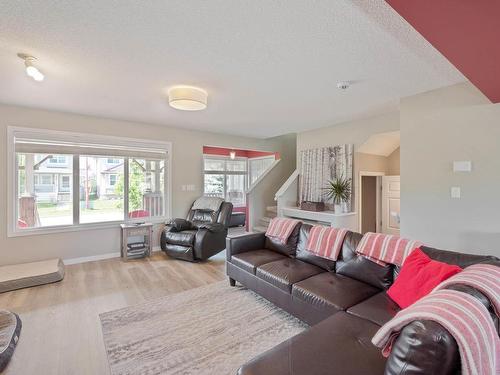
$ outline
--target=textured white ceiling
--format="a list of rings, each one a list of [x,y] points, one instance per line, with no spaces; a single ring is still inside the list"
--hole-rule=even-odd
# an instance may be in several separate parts
[[[314,1],[292,0],[176,0],[162,1],[118,0],[95,1],[85,0],[49,0],[39,1],[1,0],[0,8],[0,102],[187,128],[261,137],[265,137],[331,125],[344,121],[378,114],[396,109],[399,98],[463,81],[462,75],[383,1],[320,0]],[[181,112],[168,107],[165,90],[173,84],[189,84],[204,87],[209,93],[209,108],[200,112]],[[46,75],[45,82],[37,83],[25,76],[22,63],[16,56],[17,52],[31,53],[39,59],[39,67]],[[355,81],[345,93],[335,88],[339,80]]]

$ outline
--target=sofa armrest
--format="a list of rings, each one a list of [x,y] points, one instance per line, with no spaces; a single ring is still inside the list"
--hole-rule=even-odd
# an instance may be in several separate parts
[[[202,224],[197,226],[198,229],[205,229],[209,231],[210,232],[215,233],[222,232],[226,229],[224,225],[220,223],[204,223]]]
[[[261,232],[257,233],[253,233],[236,237],[226,237],[226,258],[229,262],[231,260],[231,256],[244,252],[256,250],[263,249],[265,245],[265,233]]]
[[[455,340],[447,330],[436,322],[425,320],[415,320],[403,328],[398,337],[393,344],[391,352],[387,360],[384,375],[429,374],[453,375],[459,373],[460,367],[460,354]]]
[[[193,224],[189,221],[185,219],[180,218],[176,218],[167,223],[164,230],[168,232],[180,232],[185,230],[189,230],[193,228]]]

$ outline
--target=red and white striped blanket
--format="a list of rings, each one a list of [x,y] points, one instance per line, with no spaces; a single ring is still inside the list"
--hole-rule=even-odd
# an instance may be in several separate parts
[[[462,375],[498,375],[500,370],[500,341],[492,319],[484,305],[474,297],[466,293],[453,290],[440,290],[431,293],[409,307],[398,312],[395,317],[383,326],[379,330],[372,339],[372,343],[376,346],[382,348],[382,354],[387,358],[390,354],[392,346],[402,329],[408,324],[415,320],[429,320],[437,322],[450,332],[456,341],[460,352],[462,371]]]
[[[440,284],[433,290],[435,291],[440,290],[454,284],[464,284],[472,287],[478,290],[488,297],[494,309],[497,316],[500,316],[500,267],[494,265],[484,264],[476,264],[465,268],[463,271],[451,277]]]
[[[276,217],[272,219],[266,231],[265,236],[276,239],[280,241],[281,243],[286,244],[291,234],[297,225],[300,221],[295,219],[283,218]]]
[[[343,241],[348,229],[340,228],[336,228],[316,225],[311,228],[306,246],[306,250],[320,257],[321,257],[336,261],[342,247]]]
[[[363,236],[355,251],[372,261],[380,265],[394,264],[401,267],[405,259],[414,249],[420,247],[422,243],[412,240],[407,239],[394,235],[369,232],[363,235]]]

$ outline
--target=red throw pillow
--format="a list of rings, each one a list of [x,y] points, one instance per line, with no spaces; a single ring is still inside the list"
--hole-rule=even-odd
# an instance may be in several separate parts
[[[391,299],[395,301],[401,308],[405,308],[411,305],[429,293],[439,284],[450,277],[462,271],[460,267],[433,260],[429,257],[418,247],[406,258],[397,278],[387,292]]]

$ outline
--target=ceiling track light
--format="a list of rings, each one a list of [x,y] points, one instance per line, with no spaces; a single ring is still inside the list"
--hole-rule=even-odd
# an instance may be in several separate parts
[[[27,75],[36,81],[43,81],[44,79],[44,74],[33,64],[38,60],[34,57],[30,55],[22,53],[18,53],[18,57],[24,60],[26,72]]]

